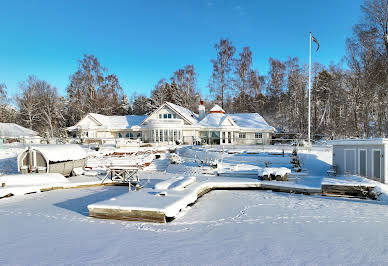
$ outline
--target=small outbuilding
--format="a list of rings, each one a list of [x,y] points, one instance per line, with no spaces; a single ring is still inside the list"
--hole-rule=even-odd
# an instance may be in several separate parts
[[[337,175],[341,175],[348,174],[357,175],[377,180],[383,183],[388,183],[388,138],[376,138],[374,139],[358,139],[336,140],[330,142],[333,146],[333,164],[336,168]]]
[[[87,152],[79,145],[74,144],[52,145],[47,145],[38,145],[27,148],[21,153],[19,154],[17,159],[18,163],[18,171],[24,174],[27,173],[59,173],[65,176],[70,176],[74,168],[83,167],[86,165]]]

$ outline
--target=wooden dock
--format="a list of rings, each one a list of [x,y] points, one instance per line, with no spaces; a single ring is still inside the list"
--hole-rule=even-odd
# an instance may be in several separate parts
[[[355,198],[376,200],[378,196],[374,191],[375,186],[367,185],[361,185],[327,184],[323,184],[321,185],[322,189],[322,195],[326,196],[343,197]]]
[[[183,191],[165,190],[167,191],[156,191],[153,189],[143,189],[132,194],[124,194],[112,201],[107,200],[99,203],[92,204],[88,206],[90,217],[105,219],[111,219],[133,221],[151,222],[162,223],[172,221],[181,210],[196,203],[199,198],[213,190],[270,190],[278,192],[304,194],[308,195],[315,194],[321,194],[321,188],[310,188],[302,186],[289,186],[281,182],[270,182],[262,181],[260,182],[249,180],[248,181],[226,182],[206,181],[193,184]]]

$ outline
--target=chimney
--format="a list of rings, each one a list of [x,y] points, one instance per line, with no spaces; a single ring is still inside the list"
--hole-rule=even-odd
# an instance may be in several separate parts
[[[200,104],[198,108],[199,112],[199,119],[200,121],[204,118],[206,114],[205,111],[205,107],[204,102],[201,98],[200,103]]]

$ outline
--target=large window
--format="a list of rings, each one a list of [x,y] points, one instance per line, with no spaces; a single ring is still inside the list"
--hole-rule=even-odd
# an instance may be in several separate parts
[[[213,145],[219,145],[220,143],[220,132],[218,131],[211,131],[210,136],[210,144]]]
[[[168,140],[168,130],[164,130],[164,141],[167,142]]]
[[[173,130],[169,130],[169,141],[173,141]]]
[[[239,138],[244,139],[246,138],[246,133],[239,133]]]
[[[255,138],[257,139],[261,139],[262,137],[262,133],[255,133]]]

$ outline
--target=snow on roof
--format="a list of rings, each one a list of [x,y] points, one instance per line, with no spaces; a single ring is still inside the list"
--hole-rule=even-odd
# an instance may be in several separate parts
[[[86,158],[87,154],[85,150],[79,145],[73,144],[48,144],[46,145],[40,145],[32,146],[31,149],[41,152],[44,157],[51,162],[58,162],[63,161],[78,160]]]
[[[128,129],[134,126],[139,126],[140,124],[147,116],[143,115],[136,115],[114,116],[109,116],[93,113],[89,113],[89,115],[93,117],[95,120],[101,124],[100,128],[101,127],[109,129]]]
[[[187,120],[193,124],[197,123],[198,121],[199,116],[190,110],[184,107],[174,104],[170,102],[166,102],[167,106],[168,105],[178,113],[184,117]]]
[[[17,137],[34,136],[38,135],[38,133],[32,130],[25,128],[14,123],[0,123],[0,136],[5,137]]]
[[[257,113],[237,113],[235,114],[231,114],[229,115],[239,127],[243,128],[258,129],[262,130],[275,131],[275,128],[271,126],[266,122],[262,116]]]
[[[225,112],[220,106],[216,104],[217,105],[212,106],[214,107],[210,109],[210,112],[214,112],[217,113],[217,112],[221,113],[225,113]]]
[[[223,127],[223,124],[226,119],[228,119],[228,115],[220,113],[214,113],[210,114],[207,114],[198,124],[199,126],[209,128],[214,128]]]
[[[370,139],[351,139],[333,140],[328,142],[328,144],[335,145],[375,145],[388,144],[388,138],[372,138]]]

